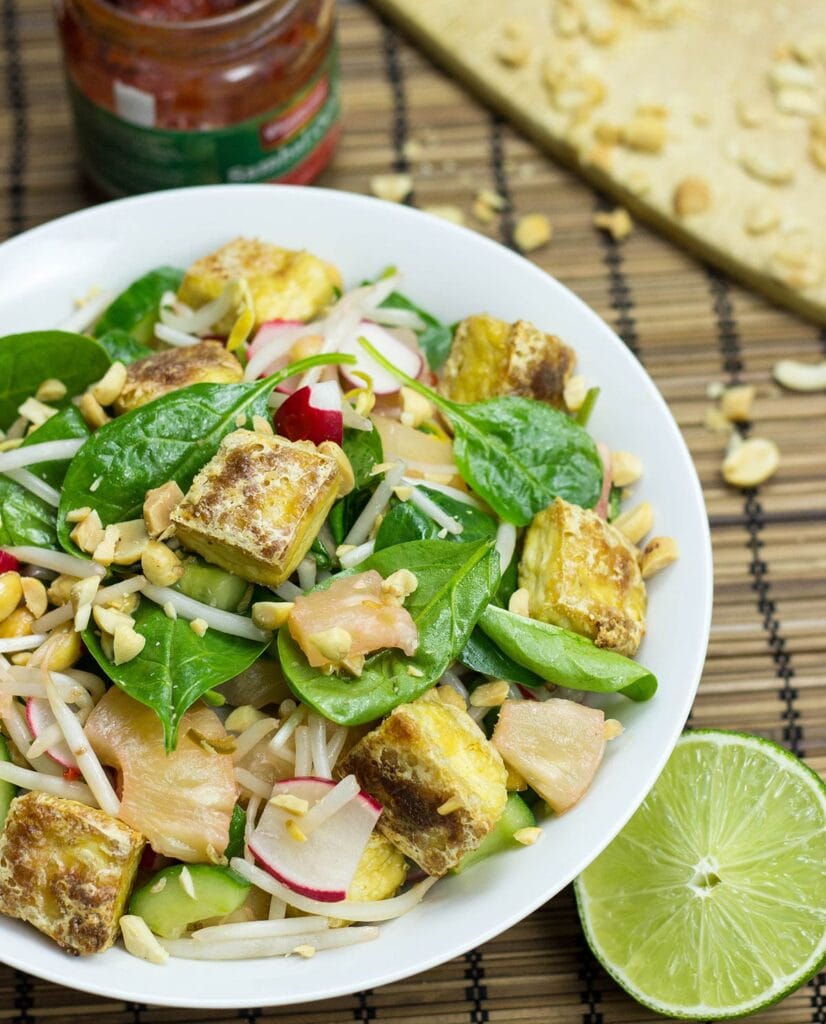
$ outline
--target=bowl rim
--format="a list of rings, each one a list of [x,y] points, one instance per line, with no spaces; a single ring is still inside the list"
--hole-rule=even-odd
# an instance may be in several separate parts
[[[703,601],[701,629],[690,670],[682,673],[693,681],[679,697],[679,716],[675,713],[668,741],[650,767],[646,787],[601,836],[597,848],[589,850],[563,877],[557,877],[510,913],[498,917],[470,941],[458,943],[448,955],[442,952],[419,957],[414,964],[404,962],[367,981],[343,982],[312,996],[300,991],[264,997],[261,1007],[278,1007],[348,996],[364,988],[372,989],[426,972],[486,942],[517,924],[555,896],[597,857],[625,825],[655,783],[682,732],[699,686],[709,641],[713,599],[713,563],[710,530],[701,482],[682,432],[652,377],[611,325],[606,322],[585,301],[555,277],[514,250],[473,230],[420,210],[357,193],[327,188],[271,184],[218,184],[172,189],[121,198],[74,211],[34,227],[0,242],[0,262],[42,236],[58,232],[74,222],[105,217],[110,210],[202,197],[204,201],[239,193],[258,193],[263,197],[300,197],[306,203],[308,194],[319,196],[319,201],[373,210],[377,204],[388,211],[388,215],[416,221],[424,218],[448,235],[459,233],[480,249],[516,265],[515,269],[532,279],[534,286],[558,291],[599,334],[607,332],[629,366],[629,372],[642,376],[659,413],[673,429],[674,441],[681,455],[692,506],[690,518],[695,518],[703,541],[693,567],[702,584],[698,596]],[[67,957],[67,970],[61,974],[35,963],[6,947],[0,950],[0,962],[47,981],[103,997],[143,1002],[147,994],[125,986],[116,972],[112,981],[87,978],[69,968],[78,961]],[[240,1009],[250,1005],[249,998],[165,994],[146,1005],[196,1009]],[[4,918],[0,916],[0,934],[4,929]]]

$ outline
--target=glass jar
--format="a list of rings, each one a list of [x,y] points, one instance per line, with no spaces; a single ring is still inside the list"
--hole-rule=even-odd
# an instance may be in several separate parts
[[[152,8],[125,10],[102,0],[57,0],[57,18],[63,45],[68,86],[83,164],[91,180],[111,196],[189,185],[225,182],[309,182],[324,168],[334,152],[339,132],[339,91],[333,0],[255,0],[226,12],[190,20],[153,20]]]

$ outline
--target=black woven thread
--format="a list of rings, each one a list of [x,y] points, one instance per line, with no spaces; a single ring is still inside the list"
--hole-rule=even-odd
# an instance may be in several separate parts
[[[11,1020],[11,1024],[33,1024],[34,1018],[29,1012],[34,1006],[32,979],[22,971],[14,970],[14,1007],[18,1012]]]
[[[603,256],[603,261],[608,271],[610,304],[614,312],[614,325],[619,335],[632,353],[640,359],[639,342],[636,320],[633,313],[634,304],[632,293],[625,274],[622,247],[607,231],[597,229]],[[603,196],[597,199],[597,212],[607,212],[614,207]]]
[[[766,517],[756,488],[743,490],[745,527],[748,536],[747,545],[751,555],[749,569],[760,615],[774,666],[775,674],[782,684],[777,695],[783,704],[783,740],[793,753],[803,757],[803,731],[800,721],[800,714],[796,707],[797,691],[792,684],[795,675],[791,655],[787,650],[771,592],[768,564],[762,556],[763,542],[760,535],[766,524]],[[727,284],[716,272],[709,270],[708,275],[713,306],[717,321],[718,339],[723,366],[730,385],[740,382],[743,366],[740,338]],[[744,437],[748,434],[750,424],[745,424],[738,430]]]
[[[396,172],[403,173],[409,171],[409,161],[405,151],[408,138],[408,120],[404,73],[401,61],[398,39],[394,29],[382,18],[382,40],[386,74],[391,90],[393,105],[392,137],[393,149],[393,167]],[[409,205],[413,204],[413,192],[404,201]]]
[[[254,1024],[259,1019],[263,1012],[262,1008],[246,1008],[238,1011],[238,1018],[248,1024]]]
[[[2,40],[6,55],[6,87],[7,99],[12,115],[12,138],[8,156],[8,183],[9,222],[10,234],[15,234],[23,230],[25,225],[24,204],[24,177],[26,154],[27,125],[24,80],[19,41],[17,8],[15,0],[2,0]]]
[[[482,961],[483,955],[480,949],[474,949],[465,954],[466,967],[464,973],[464,977],[469,983],[465,990],[465,999],[473,1004],[469,1018],[470,1024],[482,1024],[489,1021],[489,1014],[484,1004],[487,999],[487,988],[485,984],[485,969]]]
[[[496,191],[504,201],[504,206],[500,214],[499,231],[501,241],[510,248],[518,251],[514,238],[514,224],[512,195],[508,178],[504,154],[503,121],[497,116],[492,116],[491,120],[490,141],[490,156],[492,173]]]
[[[826,972],[822,972],[813,978],[811,983],[812,993],[810,1000],[812,1011],[810,1020],[812,1024],[826,1024]]]
[[[127,1011],[131,1013],[131,1020],[132,1024],[142,1024],[143,1018],[142,1014],[146,1008],[144,1004],[133,1002],[127,1002],[126,1007]]]
[[[601,992],[598,987],[597,964],[593,954],[581,935],[579,959],[581,964],[578,974],[581,984],[580,999],[585,1008],[582,1017],[582,1024],[603,1024],[603,1015],[599,1008],[602,998]]]
[[[368,999],[373,993],[373,989],[369,989],[356,994],[357,1004],[353,1011],[353,1020],[363,1022],[371,1021],[376,1019],[376,1010],[368,1004]]]

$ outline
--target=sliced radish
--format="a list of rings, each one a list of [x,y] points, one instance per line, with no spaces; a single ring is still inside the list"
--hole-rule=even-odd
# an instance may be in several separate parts
[[[319,445],[322,441],[333,441],[341,446],[343,439],[343,416],[341,406],[341,392],[336,381],[322,381],[298,389],[281,404],[275,415],[275,425],[278,433],[292,441],[307,440]]]
[[[46,698],[28,698],[26,705],[26,716],[33,738],[37,739],[44,730],[58,723]],[[48,748],[46,752],[51,759],[65,768],[77,768],[77,762],[65,741],[61,740]]]
[[[13,571],[19,571],[20,563],[18,559],[13,555],[1,549],[0,550],[0,574]]]
[[[248,380],[275,373],[288,363],[291,348],[306,330],[306,326],[302,321],[286,320],[272,320],[262,324],[247,349],[247,369],[245,375]]]
[[[296,893],[324,902],[336,902],[344,900],[370,836],[381,813],[381,806],[365,792],[359,792],[332,815],[324,820],[302,841],[287,829],[289,820],[300,830],[303,817],[270,802],[266,806],[250,839],[249,848],[257,861],[268,873]],[[338,785],[331,780],[309,777],[300,777],[276,782],[273,788],[273,798],[283,795],[305,800],[310,806],[309,816],[314,806]]]
[[[368,374],[372,379],[374,392],[378,395],[387,395],[397,393],[401,386],[394,376],[380,366],[370,357],[359,343],[359,338],[364,337],[395,367],[411,377],[416,378],[422,370],[423,362],[421,355],[415,350],[402,342],[386,329],[377,324],[367,321],[361,321],[353,337],[341,344],[339,351],[356,356],[356,364],[342,367],[340,372],[352,387],[361,387],[365,382],[352,374],[356,371]]]

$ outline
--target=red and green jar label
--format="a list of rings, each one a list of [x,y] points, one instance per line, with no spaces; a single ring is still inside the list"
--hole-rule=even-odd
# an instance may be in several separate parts
[[[121,195],[199,184],[272,182],[305,183],[313,179],[329,161],[338,139],[340,103],[337,55],[334,47],[329,58],[303,91],[287,103],[257,117],[227,127],[192,131],[171,130],[154,127],[154,100],[151,95],[117,82],[114,89],[117,114],[92,102],[69,80],[69,91],[82,158],[89,177],[107,193]]]

